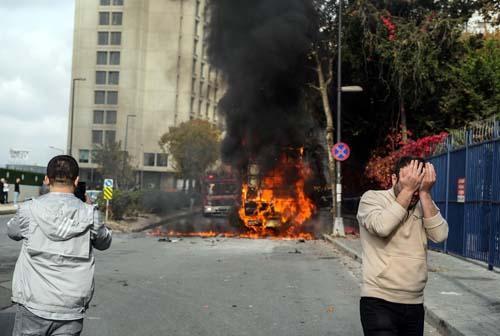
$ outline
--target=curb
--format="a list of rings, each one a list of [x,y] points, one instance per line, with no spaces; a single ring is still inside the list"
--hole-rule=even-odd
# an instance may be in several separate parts
[[[431,325],[438,330],[439,333],[444,336],[464,336],[466,335],[459,331],[444,320],[442,319],[434,312],[424,303],[425,313],[425,320]],[[324,234],[323,236],[324,240],[330,243],[346,255],[350,257],[361,264],[362,258],[358,252],[345,245],[341,242],[339,238],[334,238],[328,235]]]
[[[188,212],[190,211],[180,213],[178,214],[172,215],[161,220],[155,223],[150,224],[144,227],[135,229],[136,230],[132,230],[132,233],[136,233],[146,231],[168,223],[172,221],[187,218],[201,213],[201,210],[194,210],[196,211]]]
[[[347,255],[356,261],[360,263],[362,263],[362,259],[360,255],[354,250],[345,245],[338,242],[336,238],[331,237],[330,235],[324,234],[323,237],[325,240],[329,242],[340,250],[345,254]]]
[[[15,209],[9,209],[7,210],[0,210],[0,215],[6,215],[15,214],[17,210]]]

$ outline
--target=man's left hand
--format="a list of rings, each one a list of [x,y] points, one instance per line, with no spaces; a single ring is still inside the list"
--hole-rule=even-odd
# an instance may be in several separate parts
[[[436,181],[436,174],[434,166],[430,163],[426,163],[425,168],[425,174],[421,184],[420,191],[421,195],[423,193],[430,193],[431,190]]]

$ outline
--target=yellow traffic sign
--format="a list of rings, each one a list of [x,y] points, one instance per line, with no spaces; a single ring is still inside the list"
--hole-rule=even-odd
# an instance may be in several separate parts
[[[103,192],[105,201],[106,200],[111,200],[113,197],[113,188],[111,187],[104,187]]]

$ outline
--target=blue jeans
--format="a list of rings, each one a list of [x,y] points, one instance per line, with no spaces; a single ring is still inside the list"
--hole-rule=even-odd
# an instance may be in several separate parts
[[[62,321],[58,320],[47,320],[37,316],[21,305],[17,305],[17,310],[15,320],[14,328],[12,336],[22,336],[26,335],[35,336],[78,336],[81,334],[83,327],[83,319],[77,320]]]
[[[14,192],[14,205],[17,205],[19,198],[20,192]]]

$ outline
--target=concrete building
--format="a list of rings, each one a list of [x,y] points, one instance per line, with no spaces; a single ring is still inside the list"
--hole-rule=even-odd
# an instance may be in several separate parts
[[[205,37],[207,20],[209,16],[205,0],[76,0],[72,79],[74,98],[70,103],[68,150],[79,162],[82,168],[82,178],[88,181],[97,181],[101,179],[95,172],[96,165],[92,161],[92,150],[106,142],[119,141],[132,157],[134,167],[137,171],[137,182],[145,187],[171,189],[177,186],[171,158],[163,153],[158,144],[160,137],[171,127],[190,119],[199,118],[218,124],[217,103],[221,95],[218,75],[207,62]],[[70,112],[74,105],[74,114]]]

